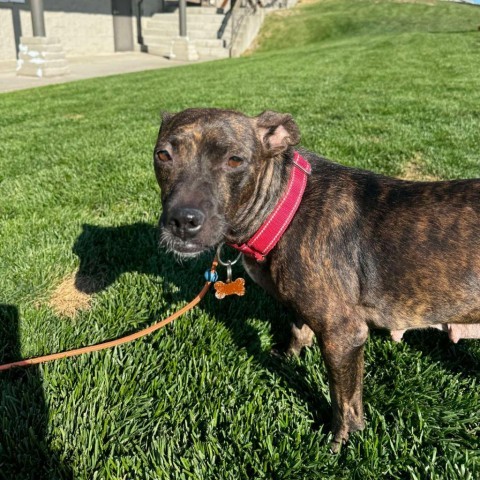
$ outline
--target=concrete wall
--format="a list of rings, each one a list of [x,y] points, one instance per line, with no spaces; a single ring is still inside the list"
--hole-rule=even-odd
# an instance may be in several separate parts
[[[48,37],[55,37],[59,38],[67,56],[108,53],[114,53],[114,38],[111,0],[44,0],[45,20],[46,33]],[[0,3],[0,61],[16,59],[14,24],[11,5]],[[26,5],[14,5],[13,9],[17,10],[21,25],[21,35],[26,36],[32,36],[32,29],[29,5],[28,0]],[[162,5],[162,0],[144,0],[142,6],[144,17],[148,17],[159,11]],[[139,49],[137,44],[136,11],[136,0],[132,0],[133,12],[132,20],[135,48]]]
[[[0,8],[0,61],[5,60],[13,60],[16,58],[15,53],[15,45],[12,12],[10,8]]]
[[[238,33],[235,38],[231,47],[230,53],[232,57],[237,57],[247,50],[257,35],[264,21],[265,15],[265,9],[257,9],[256,14],[249,15],[244,18]]]

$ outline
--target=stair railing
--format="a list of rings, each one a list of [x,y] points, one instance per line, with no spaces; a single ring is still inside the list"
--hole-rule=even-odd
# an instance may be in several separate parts
[[[232,54],[232,49],[239,34],[241,28],[245,20],[248,16],[255,15],[257,8],[262,8],[262,4],[256,0],[231,0],[231,4],[230,8],[227,12],[217,33],[217,37],[226,39],[226,46],[230,52],[230,57]],[[224,35],[228,27],[230,30],[230,35]]]

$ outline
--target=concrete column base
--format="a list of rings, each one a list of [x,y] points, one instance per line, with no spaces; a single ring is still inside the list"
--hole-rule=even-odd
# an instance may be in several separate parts
[[[187,37],[178,37],[172,41],[170,53],[168,58],[181,60],[186,61],[194,61],[199,59],[199,56],[197,52],[195,47],[195,43]]]
[[[50,37],[21,37],[19,48],[19,56],[17,62],[17,75],[23,76],[46,77],[50,77],[64,75],[69,73],[68,65],[59,39]]]

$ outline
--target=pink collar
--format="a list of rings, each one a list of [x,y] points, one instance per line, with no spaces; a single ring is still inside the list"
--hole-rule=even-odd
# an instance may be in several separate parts
[[[307,182],[307,177],[311,172],[311,166],[309,162],[302,157],[299,153],[294,151],[293,163],[296,168],[292,168],[287,188],[285,192],[273,211],[250,240],[242,244],[229,244],[230,246],[255,259],[260,262],[265,260],[266,255],[274,248],[291,222],[300,204]]]

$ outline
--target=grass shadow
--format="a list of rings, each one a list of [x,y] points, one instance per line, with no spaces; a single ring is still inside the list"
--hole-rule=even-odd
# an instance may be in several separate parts
[[[47,431],[48,411],[44,397],[41,376],[38,367],[32,366],[25,369],[15,369],[8,371],[0,372],[0,479],[13,480],[67,479],[72,478],[72,473],[50,449],[47,440]],[[0,363],[6,363],[20,359],[19,326],[19,314],[17,308],[12,305],[0,304]]]

